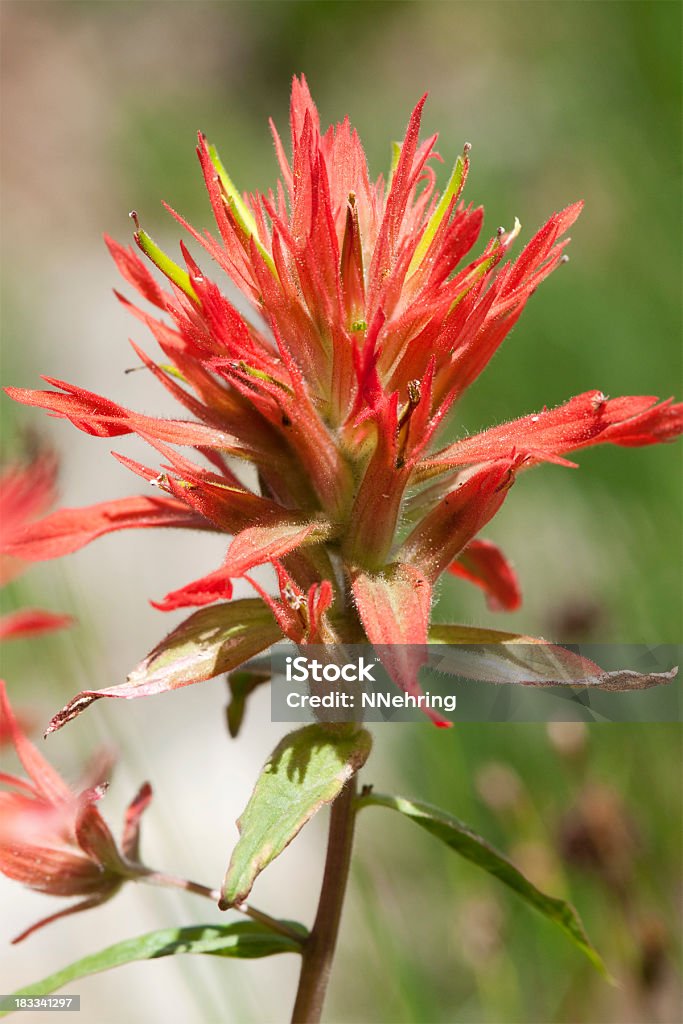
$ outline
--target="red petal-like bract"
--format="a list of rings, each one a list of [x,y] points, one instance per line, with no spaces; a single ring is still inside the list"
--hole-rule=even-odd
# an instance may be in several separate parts
[[[56,499],[57,461],[50,451],[40,451],[26,463],[10,463],[0,472],[0,585],[5,585],[25,570],[25,557],[10,549],[15,541],[28,529],[35,518],[45,513]],[[32,637],[71,626],[73,617],[40,609],[20,609],[0,617],[0,641]]]
[[[515,259],[512,250],[521,226],[496,231],[476,252],[484,212],[461,199],[470,171],[469,145],[457,159],[444,194],[436,193],[436,136],[419,139],[424,96],[412,112],[388,180],[371,180],[360,140],[346,119],[324,131],[304,77],[293,82],[290,115],[291,153],[271,123],[282,180],[265,194],[239,193],[209,140],[199,134],[197,152],[217,231],[201,233],[170,211],[195,242],[244,295],[239,310],[181,243],[177,261],[166,255],[137,223],[134,240],[141,253],[106,239],[121,276],[140,295],[141,309],[119,295],[126,308],[150,331],[161,352],[158,359],[133,346],[141,365],[177,401],[183,418],[169,419],[141,414],[77,386],[46,377],[53,390],[7,389],[14,399],[68,419],[79,429],[101,438],[138,434],[163,461],[155,469],[117,454],[122,463],[165,496],[132,498],[57,513],[10,537],[4,548],[15,557],[34,560],[67,553],[112,530],[159,525],[207,529],[226,534],[226,559],[217,570],[174,591],[156,606],[167,610],[231,599],[232,580],[269,561],[277,570],[280,594],[274,597],[253,581],[265,620],[250,613],[223,653],[203,655],[195,617],[216,613],[216,606],[204,608],[179,628],[180,633],[132,683],[80,695],[56,721],[59,725],[102,694],[130,696],[160,691],[208,677],[224,660],[233,666],[283,635],[296,643],[356,641],[361,636],[382,645],[425,645],[435,582],[448,569],[484,588],[491,606],[512,611],[521,601],[514,574],[496,549],[476,536],[498,511],[518,470],[544,462],[569,464],[564,454],[602,441],[632,447],[670,440],[683,430],[682,406],[646,397],[607,398],[597,390],[434,451],[434,439],[449,410],[487,365],[520,318],[530,294],[561,264],[581,202],[552,213]],[[416,685],[420,657],[393,666],[393,675],[406,689]],[[189,458],[174,446],[194,449]]]
[[[4,681],[0,680],[0,733],[8,737],[27,775],[25,779],[0,772],[0,872],[38,891],[57,896],[85,896],[84,901],[53,914],[34,925],[15,938],[14,942],[21,941],[38,928],[68,914],[100,904],[113,895],[126,877],[132,877],[138,865],[119,853],[110,831],[94,805],[105,790],[102,786],[87,788],[80,795],[73,791],[24,734],[11,708]],[[138,850],[135,842],[131,824],[128,829],[128,851]],[[143,805],[135,815],[135,827],[143,809]]]
[[[671,400],[659,404],[656,397],[638,396],[609,399],[597,390],[574,397],[562,406],[523,417],[453,444],[424,462],[422,469],[440,471],[459,466],[499,459],[513,448],[520,453],[528,454],[531,460],[560,455],[599,443],[607,442],[628,447],[636,447],[674,440],[683,430],[683,403],[673,404]]]
[[[490,541],[481,539],[471,541],[454,561],[449,565],[448,570],[451,574],[470,581],[485,591],[488,606],[493,611],[515,611],[520,607],[522,599],[518,581],[514,571],[499,548]]]
[[[458,482],[422,520],[411,533],[401,547],[400,556],[403,561],[421,567],[432,583],[449,567],[452,561],[490,520],[500,508],[514,480],[514,474],[519,465],[519,459],[513,458],[478,467],[468,478]]]
[[[47,560],[77,551],[102,535],[121,529],[151,527],[182,527],[196,529],[213,529],[212,525],[201,516],[188,509],[186,504],[174,499],[154,496],[141,496],[113,500],[86,508],[62,509],[27,527],[4,546],[4,552],[28,561]]]
[[[407,693],[418,698],[423,694],[418,679],[420,668],[428,662],[427,644],[431,597],[431,587],[427,578],[417,569],[409,565],[396,564],[388,568],[385,573],[373,576],[360,572],[354,578],[353,595],[366,635],[377,651],[391,677]],[[452,723],[426,708],[426,712],[439,727],[450,727]],[[396,630],[397,620],[401,628]]]
[[[12,463],[6,466],[0,474],[0,520],[3,542],[7,542],[27,523],[45,513],[56,500],[56,487],[57,465],[55,457],[50,453],[42,453],[26,464]]]
[[[74,622],[73,618],[68,615],[62,615],[39,609],[22,609],[15,612],[0,616],[0,640],[19,639],[56,631],[69,626]]]

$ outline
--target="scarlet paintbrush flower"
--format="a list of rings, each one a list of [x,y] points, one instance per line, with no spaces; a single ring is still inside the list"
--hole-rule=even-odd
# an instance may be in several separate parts
[[[495,232],[475,258],[469,255],[482,229],[483,211],[460,201],[470,166],[466,145],[441,196],[435,190],[435,136],[418,142],[424,97],[415,107],[387,180],[370,181],[361,142],[347,120],[323,133],[304,78],[293,82],[291,109],[291,162],[276,130],[272,129],[282,179],[267,195],[239,194],[213,146],[200,134],[198,156],[220,237],[199,234],[177,214],[171,213],[246,296],[254,316],[240,314],[180,243],[184,266],[171,260],[136,222],[135,243],[165,278],[163,286],[133,250],[107,240],[118,269],[148,304],[143,309],[119,299],[153,333],[165,360],[158,363],[133,345],[140,360],[193,418],[165,419],[142,415],[76,386],[47,378],[54,391],[7,390],[15,399],[63,417],[90,434],[108,438],[137,432],[165,459],[160,470],[116,456],[159,493],[61,511],[28,528],[8,549],[19,558],[44,559],[71,552],[106,532],[131,527],[168,526],[216,531],[235,536],[220,568],[155,602],[162,610],[206,605],[163,641],[121,686],[81,694],[52,722],[55,729],[100,696],[133,697],[192,683],[235,667],[284,636],[298,643],[367,640],[384,644],[427,644],[434,583],[447,570],[479,585],[498,608],[517,608],[521,597],[514,573],[500,551],[478,535],[503,503],[519,472],[543,460],[568,465],[565,454],[602,441],[632,447],[671,439],[683,430],[683,408],[648,397],[609,398],[594,390],[564,404],[433,451],[435,435],[450,408],[485,367],[520,316],[530,294],[559,265],[581,202],[554,214],[513,261],[509,255],[521,226]],[[231,581],[270,561],[278,571],[279,595],[231,602]],[[235,458],[252,464],[258,483],[249,488],[232,470]],[[397,682],[414,691],[415,661],[396,666]],[[194,448],[202,464],[180,455],[172,445]],[[407,538],[398,529],[404,513],[413,525]]]
[[[7,465],[0,474],[0,534],[3,548],[9,546],[22,532],[28,523],[42,515],[55,503],[57,463],[53,455],[47,452],[37,453],[27,464],[15,463]],[[72,617],[38,609],[21,609],[0,617],[0,640],[31,636],[64,628],[72,623]],[[0,586],[4,586],[25,570],[24,560],[10,555],[0,554]]]
[[[99,905],[110,898],[127,878],[137,877],[141,870],[137,862],[140,817],[151,799],[151,789],[145,784],[127,810],[121,853],[95,804],[105,792],[103,785],[90,785],[78,794],[72,790],[26,737],[10,706],[4,682],[0,680],[0,733],[7,734],[28,777],[24,778],[0,773],[0,857],[0,871],[7,876],[43,893],[59,896],[82,896],[86,898],[36,923],[12,941],[18,942],[40,927],[64,916]]]

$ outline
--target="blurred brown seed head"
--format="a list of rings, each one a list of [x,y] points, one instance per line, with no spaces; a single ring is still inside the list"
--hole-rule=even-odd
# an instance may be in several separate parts
[[[475,787],[481,799],[490,809],[499,814],[511,813],[519,809],[523,801],[523,783],[515,771],[510,766],[500,762],[491,761],[483,765],[476,775],[475,780]]]
[[[564,857],[576,866],[600,876],[612,887],[623,890],[632,878],[639,845],[636,823],[624,805],[621,796],[611,787],[600,784],[591,784],[584,788],[574,806],[568,811],[560,825],[560,844]]]
[[[568,760],[577,760],[586,752],[589,736],[587,725],[583,722],[577,721],[575,722],[548,722],[546,729],[550,743],[557,753]]]

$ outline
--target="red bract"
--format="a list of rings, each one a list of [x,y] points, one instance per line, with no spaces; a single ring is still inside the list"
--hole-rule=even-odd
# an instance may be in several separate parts
[[[0,585],[5,585],[24,571],[25,561],[14,545],[28,523],[45,513],[56,500],[56,486],[57,462],[51,454],[42,452],[25,465],[18,463],[7,465],[0,475],[0,536],[1,540],[0,561]],[[73,623],[71,617],[37,609],[22,609],[0,617],[0,641],[31,636],[61,629]],[[12,546],[12,554],[3,553]],[[32,551],[31,560],[35,557]]]
[[[108,828],[95,805],[104,792],[104,785],[90,785],[78,794],[72,790],[25,736],[9,704],[4,682],[0,680],[0,735],[6,735],[14,748],[26,773],[24,778],[0,772],[0,871],[7,876],[43,893],[60,896],[84,896],[83,900],[36,923],[12,941],[18,942],[40,927],[64,916],[99,905],[115,893],[126,878],[132,878],[140,873],[140,865],[136,865],[140,818],[151,797],[151,790],[146,783],[128,810],[120,854]]]
[[[563,455],[591,444],[645,445],[674,438],[683,428],[682,406],[641,397],[609,399],[597,391],[434,451],[434,438],[449,409],[485,367],[518,319],[531,293],[562,261],[568,232],[582,208],[578,202],[553,215],[514,260],[509,253],[521,227],[498,231],[472,256],[483,222],[482,210],[460,200],[469,171],[469,146],[465,146],[441,195],[435,189],[435,137],[419,142],[423,98],[415,107],[387,180],[371,181],[359,137],[346,120],[323,133],[304,78],[294,81],[291,106],[291,158],[272,127],[282,181],[265,195],[239,194],[213,146],[200,134],[197,152],[219,234],[200,234],[172,211],[177,220],[244,294],[252,313],[240,314],[181,243],[182,262],[172,261],[136,222],[135,241],[153,269],[131,249],[106,240],[121,274],[152,309],[121,301],[151,331],[164,357],[158,362],[134,347],[142,363],[183,406],[183,418],[167,420],[139,414],[79,387],[48,379],[57,391],[8,390],[15,399],[69,419],[80,429],[103,438],[137,432],[164,461],[153,468],[116,456],[163,494],[61,511],[24,531],[7,549],[26,558],[47,558],[72,551],[105,532],[126,527],[173,526],[214,530],[235,536],[220,568],[156,601],[162,609],[209,605],[171,633],[122,686],[80,695],[52,724],[56,728],[100,695],[129,697],[187,684],[236,666],[283,635],[298,643],[370,640],[385,645],[427,643],[434,583],[447,570],[484,588],[493,607],[512,609],[520,604],[519,587],[502,553],[477,537],[508,495],[517,473],[541,461],[569,464]],[[278,571],[280,594],[231,603],[231,581],[270,561]],[[392,670],[399,684],[414,691],[419,661],[397,657]],[[232,471],[235,458],[252,464],[249,487]],[[175,450],[174,444],[195,449],[195,458]],[[406,538],[398,526],[405,517],[412,525]]]

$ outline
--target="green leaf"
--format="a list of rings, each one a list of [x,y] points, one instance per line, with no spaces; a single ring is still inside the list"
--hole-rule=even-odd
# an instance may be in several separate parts
[[[245,900],[258,874],[280,854],[322,805],[334,801],[348,781],[365,763],[371,748],[371,735],[365,730],[350,732],[348,727],[334,729],[318,725],[311,725],[289,734],[279,743],[264,766],[248,804],[238,823],[240,838],[233,852],[223,886],[219,907],[226,909]]]
[[[226,710],[226,717],[229,733],[232,738],[237,738],[245,713],[247,700],[251,693],[260,686],[270,681],[271,677],[270,669],[259,669],[246,666],[230,673],[227,679],[230,692],[230,701]]]
[[[442,841],[453,850],[494,876],[514,891],[545,917],[559,926],[583,952],[606,978],[611,979],[602,959],[587,937],[578,913],[571,904],[563,900],[548,896],[533,885],[513,864],[486,841],[457,819],[443,811],[427,804],[398,797],[370,793],[359,796],[357,803],[358,808],[366,806],[382,806],[399,812]]]
[[[281,636],[281,631],[267,606],[260,599],[240,599],[200,610],[192,615],[163,640],[128,676],[128,686],[134,690],[147,692],[172,689],[194,682],[205,680],[235,668],[269,646]]]
[[[273,931],[258,922],[245,921],[221,925],[204,925],[156,931],[121,942],[73,963],[52,975],[13,994],[17,996],[36,996],[47,995],[78,979],[136,961],[153,959],[183,953],[206,954],[247,959],[264,957],[280,953],[301,952],[301,946],[295,939]],[[300,931],[303,939],[308,935],[304,926],[291,922],[286,922],[290,927]]]
[[[259,599],[240,599],[202,609],[191,616],[170,633],[130,674],[126,683],[99,690],[83,691],[74,698],[51,720],[47,732],[53,732],[75,717],[94,701],[104,697],[132,698],[152,695],[209,679],[235,668],[270,646],[283,635],[269,608]]]

